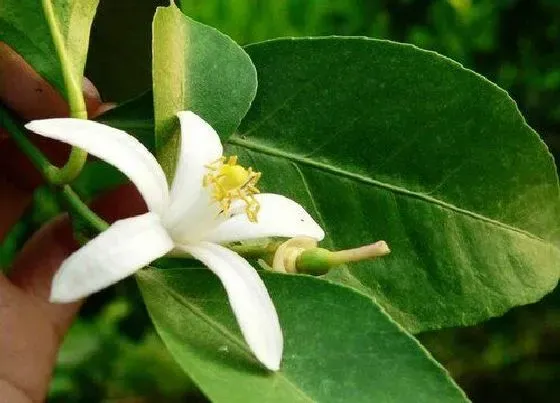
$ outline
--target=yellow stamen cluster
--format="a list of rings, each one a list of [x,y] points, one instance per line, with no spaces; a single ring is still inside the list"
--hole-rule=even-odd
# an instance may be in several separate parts
[[[228,158],[222,157],[205,167],[210,171],[203,177],[203,187],[212,187],[212,198],[219,203],[224,214],[228,212],[232,201],[239,199],[244,201],[246,205],[245,211],[249,220],[253,222],[257,222],[257,216],[260,206],[254,195],[260,192],[256,186],[261,174],[253,171],[251,167],[247,169],[242,166],[237,164],[237,156],[232,156]]]

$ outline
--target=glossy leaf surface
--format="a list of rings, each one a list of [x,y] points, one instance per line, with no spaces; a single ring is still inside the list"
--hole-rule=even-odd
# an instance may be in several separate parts
[[[560,219],[558,180],[553,160],[537,134],[527,125],[508,94],[480,76],[439,55],[407,45],[375,40],[335,38],[270,41],[246,48],[259,71],[259,93],[237,135],[229,139],[230,150],[262,172],[266,191],[280,192],[307,204],[328,232],[327,247],[346,248],[385,238],[393,251],[389,257],[333,270],[327,277],[353,287],[375,298],[396,320],[412,331],[471,324],[499,315],[514,306],[536,301],[556,286],[560,265],[560,252],[557,246]]]
[[[310,277],[281,275],[265,273],[263,277],[277,308],[285,338],[285,351],[281,370],[275,373],[264,370],[253,357],[244,342],[218,279],[208,269],[178,269],[138,271],[137,277],[150,313],[160,335],[175,358],[213,402],[368,402],[375,401],[410,402],[464,402],[466,398],[445,372],[423,349],[420,345],[397,325],[370,299],[347,288]]]
[[[390,256],[333,270],[328,276],[373,297],[401,324],[413,332],[444,327],[473,324],[501,314],[512,307],[537,301],[557,284],[560,255],[557,247],[558,227],[558,184],[553,161],[537,134],[527,126],[508,94],[480,76],[439,55],[402,44],[364,39],[331,38],[327,39],[278,40],[247,47],[260,76],[259,94],[237,133],[226,142],[226,153],[239,155],[241,161],[263,172],[261,189],[286,195],[304,204],[323,225],[329,235],[323,245],[332,248],[347,248],[384,238],[393,250]]]
[[[157,9],[153,24],[153,81],[156,129],[156,144],[158,158],[169,178],[172,174],[177,155],[178,135],[178,121],[175,115],[180,110],[192,110],[209,122],[224,139],[232,134],[247,111],[255,95],[257,84],[256,71],[247,54],[231,39],[213,28],[194,21],[183,14],[175,5],[168,7]]]

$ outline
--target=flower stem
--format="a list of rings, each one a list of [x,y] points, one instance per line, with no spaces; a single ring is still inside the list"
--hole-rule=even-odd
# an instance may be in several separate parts
[[[241,255],[246,258],[265,258],[275,253],[278,248],[283,242],[281,241],[271,241],[264,245],[234,245],[227,247],[230,249]]]
[[[49,26],[51,35],[60,63],[70,110],[71,117],[87,119],[87,112],[83,96],[81,81],[77,82],[75,73],[73,75],[73,67],[67,51],[64,38],[60,29],[60,25],[53,7],[52,0],[42,0],[43,11],[47,22]]]
[[[5,108],[0,105],[0,126],[5,128],[18,147],[31,161],[48,183],[54,185],[60,185],[64,184],[69,180],[73,180],[80,172],[87,158],[87,153],[79,149],[73,149],[66,165],[61,168],[52,165],[37,147],[30,141],[21,125],[15,120]]]
[[[81,80],[77,80],[73,67],[66,48],[65,41],[59,26],[53,6],[52,0],[42,0],[43,11],[47,22],[49,26],[53,42],[59,59],[64,81],[65,89],[70,111],[71,118],[88,119],[87,111],[83,95]],[[72,148],[69,159],[63,167],[54,169],[49,180],[51,183],[60,185],[70,183],[78,176],[86,162],[87,154],[85,151],[78,148]]]
[[[99,233],[104,231],[109,228],[109,224],[90,209],[80,198],[69,185],[64,185],[60,194],[60,196],[70,210],[70,213],[75,215],[92,229]]]
[[[270,241],[265,244],[231,245],[224,245],[229,249],[248,259],[266,259],[271,257],[276,251],[283,241]],[[167,255],[170,259],[194,259],[192,255],[189,253],[181,251],[175,251]],[[159,267],[158,263],[154,265]]]
[[[59,168],[54,166],[50,174],[49,182],[56,185],[62,185],[70,183],[79,176],[86,162],[88,154],[83,150],[77,147],[73,147],[69,156],[69,158],[65,165]]]
[[[66,164],[60,168],[52,165],[42,153],[29,139],[25,131],[21,126],[1,104],[0,106],[0,126],[5,128],[13,140],[19,148],[31,161],[48,183],[54,185],[60,185],[65,184],[75,179],[80,173],[87,159],[87,153],[79,148],[73,148]]]
[[[10,114],[4,107],[0,105],[0,126],[6,129],[8,133],[16,144],[25,155],[30,159],[32,163],[39,171],[45,179],[49,182],[54,171],[59,168],[52,165],[37,147],[28,139],[24,130],[21,126]]]
[[[51,185],[57,185],[56,178],[61,169],[50,164],[48,160],[42,153],[28,138],[24,130],[21,126],[10,114],[5,108],[0,105],[0,127],[5,128],[13,140],[22,152],[27,156],[42,175]],[[75,216],[79,218],[91,228],[99,232],[104,231],[110,225],[93,212],[89,208],[68,185],[64,185],[59,193],[60,198],[68,207]],[[71,156],[68,163],[71,163],[76,157]]]

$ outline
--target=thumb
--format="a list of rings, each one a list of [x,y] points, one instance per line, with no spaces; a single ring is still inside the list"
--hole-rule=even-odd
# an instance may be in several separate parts
[[[58,305],[50,304],[44,296],[46,288],[42,282],[50,283],[50,278],[64,259],[74,249],[70,227],[67,219],[59,219],[47,225],[35,234],[26,245],[14,265],[10,281],[4,276],[0,274],[0,352],[0,403],[5,396],[14,396],[12,401],[43,401],[46,394],[57,352],[63,337],[81,303]],[[21,395],[18,400],[16,393]]]
[[[67,304],[53,304],[48,301],[51,287],[52,277],[61,264],[78,246],[73,239],[73,235],[70,223],[66,216],[62,216],[43,227],[29,240],[14,263],[8,279],[0,274],[0,403],[6,402],[2,398],[17,391],[31,401],[44,401],[59,346],[82,302]],[[129,185],[118,188],[98,200],[94,209],[110,222],[126,216],[140,214],[146,211],[146,207],[141,197],[133,186]],[[126,205],[114,202],[117,200],[127,200]],[[7,402],[17,402],[15,398]]]

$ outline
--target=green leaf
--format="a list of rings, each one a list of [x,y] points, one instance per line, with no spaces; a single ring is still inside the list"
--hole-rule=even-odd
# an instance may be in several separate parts
[[[225,293],[217,278],[208,269],[180,269],[138,271],[137,278],[152,318],[160,335],[175,358],[213,402],[375,402],[461,402],[466,400],[464,395],[443,370],[420,345],[397,325],[370,299],[347,288],[310,277],[281,275],[266,272],[264,279],[277,308],[284,334],[285,344],[283,364],[280,372],[270,373],[258,365],[245,344],[229,307]]]
[[[325,39],[278,40],[246,47],[259,73],[259,91],[251,109],[236,134],[228,140],[228,151],[263,173],[262,189],[290,196],[306,205],[328,233],[324,246],[345,249],[385,238],[392,250],[391,256],[334,270],[327,276],[375,298],[395,319],[411,331],[472,324],[503,313],[511,307],[536,301],[557,286],[560,265],[560,252],[557,247],[560,220],[558,180],[553,160],[537,134],[528,126],[508,94],[484,78],[439,55],[407,45],[359,38],[333,38]]]
[[[190,109],[202,117],[225,139],[232,134],[247,111],[256,93],[257,81],[255,69],[246,53],[231,39],[215,29],[192,20],[184,15],[174,4],[169,7],[158,8],[154,17],[153,30],[153,79],[156,131],[156,143],[158,158],[169,178],[173,175],[177,154],[178,138],[178,121],[175,116],[178,111]]]
[[[70,98],[81,94],[83,72],[87,54],[90,27],[98,4],[98,0],[48,0],[36,1],[2,0],[0,4],[0,40],[6,43],[22,56],[38,73],[48,81],[62,94]]]
[[[226,151],[263,172],[261,190],[282,193],[304,204],[326,229],[325,247],[342,249],[381,239],[387,240],[393,252],[389,256],[373,261],[353,264],[331,272],[328,278],[348,285],[376,299],[395,320],[412,332],[476,323],[501,314],[515,306],[535,302],[557,285],[560,259],[558,248],[558,181],[551,156],[534,131],[527,126],[514,103],[505,92],[478,75],[441,56],[406,45],[366,39],[331,38],[271,41],[247,47],[260,75],[259,93],[238,132],[226,143]]]

